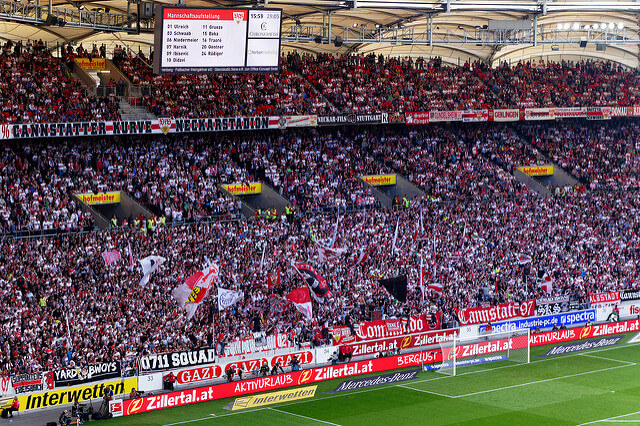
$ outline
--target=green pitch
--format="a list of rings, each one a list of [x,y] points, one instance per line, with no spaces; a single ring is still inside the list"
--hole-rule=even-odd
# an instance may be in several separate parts
[[[265,407],[231,412],[222,408],[234,399],[225,399],[109,420],[112,425],[189,425],[198,426],[219,424],[236,425],[321,425],[383,425],[414,424],[445,425],[451,424],[488,425],[502,424],[523,425],[640,423],[640,345],[625,343],[633,334],[626,337],[619,345],[607,348],[550,357],[537,357],[555,345],[532,348],[530,364],[513,364],[502,362],[460,368],[457,376],[452,377],[433,372],[422,372],[416,380],[336,394],[324,394],[346,379],[319,382],[315,398]]]

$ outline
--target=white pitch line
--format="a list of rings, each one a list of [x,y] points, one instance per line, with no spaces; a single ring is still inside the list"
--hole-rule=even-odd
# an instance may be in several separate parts
[[[270,410],[299,417],[307,419],[313,421],[317,422],[331,425],[336,426],[341,426],[341,425],[334,423],[313,418],[302,415],[289,412],[272,408],[267,408]]]
[[[622,365],[620,366],[616,366],[603,369],[596,370],[557,377],[514,385],[492,389],[481,391],[460,395],[455,396],[454,398],[460,398],[492,392],[509,389],[526,386],[528,385],[542,383],[566,378],[575,377],[583,375],[596,373],[610,370],[615,369],[627,367],[632,365]]]
[[[635,363],[627,361],[610,358],[593,355],[587,353],[585,354],[579,354],[582,356],[587,357],[600,359],[612,361],[616,362],[623,363],[630,365],[635,365]]]
[[[603,419],[601,419],[589,422],[582,423],[577,426],[582,426],[602,422],[606,422],[610,421],[624,417],[633,415],[638,414],[640,414],[640,410],[635,412],[611,417]],[[633,422],[638,422],[637,420]]]
[[[209,417],[206,417],[195,419],[172,423],[166,424],[162,426],[171,426],[190,423],[197,422],[205,420],[211,420],[212,417],[219,418],[240,414],[265,410],[267,408],[261,407],[263,408],[258,408],[238,411],[230,413],[224,414],[209,414]]]
[[[409,386],[403,385],[397,385],[395,386],[399,387],[416,391],[425,393],[432,394],[439,396],[450,398],[455,398],[455,396],[452,396],[439,393],[427,390],[414,388]]]
[[[294,405],[327,399],[367,392],[376,391],[393,387],[395,385],[382,385],[384,386],[344,393],[346,395],[338,394],[316,399],[302,400],[278,405],[279,407],[283,406]],[[411,383],[420,383],[443,379],[449,379],[460,376],[485,372],[502,369],[530,365],[528,364],[513,364],[511,365],[501,366],[494,368],[475,370],[459,374],[455,376],[441,376],[433,378],[411,381]],[[550,357],[535,361],[535,363],[543,362],[584,355],[581,353],[573,353],[575,354],[562,355],[555,357]],[[212,417],[205,417],[196,419],[173,423],[166,424],[162,426],[172,426],[200,421],[210,419]],[[263,410],[265,408],[259,408],[252,410],[244,410],[233,413],[217,415],[217,417],[223,417],[250,412]],[[589,353],[594,353],[617,349],[622,346],[613,346],[595,350],[590,350]],[[639,342],[626,345],[629,346],[640,345]]]

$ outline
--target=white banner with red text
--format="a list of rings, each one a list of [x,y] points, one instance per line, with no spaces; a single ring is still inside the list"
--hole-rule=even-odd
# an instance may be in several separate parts
[[[518,317],[529,317],[535,315],[535,300],[531,299],[523,302],[512,302],[486,307],[477,307],[461,309],[457,309],[457,315],[461,326],[475,324],[486,323],[510,319]]]

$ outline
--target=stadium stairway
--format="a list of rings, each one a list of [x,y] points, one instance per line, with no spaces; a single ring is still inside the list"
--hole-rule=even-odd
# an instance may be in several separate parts
[[[143,107],[139,106],[131,105],[130,101],[125,97],[120,97],[119,108],[120,106],[120,113],[123,121],[153,120],[157,118],[156,116],[149,112]]]
[[[298,78],[305,82],[316,94],[319,98],[324,100],[331,108],[332,111],[335,111],[341,113],[344,112],[336,107],[331,101],[324,96],[322,92],[307,80],[303,75],[298,72],[295,72]]]
[[[544,176],[538,177],[535,181],[540,183],[545,187],[549,185],[556,187],[561,187],[581,185],[586,183],[580,181],[568,173],[560,166],[551,160],[549,153],[531,144],[520,131],[518,125],[514,125],[512,129],[515,134],[526,144],[532,148],[537,150],[545,156],[549,165],[553,166],[553,174],[549,176]],[[514,172],[514,176],[519,179],[515,174]]]
[[[370,186],[374,198],[382,205],[388,208],[393,206],[393,200],[396,196],[401,200],[405,197],[410,200],[416,197],[424,195],[424,191],[414,184],[400,175],[396,173],[396,183],[391,185],[377,186],[379,185],[371,185],[363,180],[362,181],[362,185]]]
[[[120,224],[125,219],[136,218],[141,215],[147,219],[155,215],[152,212],[129,195],[124,191],[118,191],[120,195],[120,202],[109,204],[98,204],[90,205],[81,200],[79,200],[83,207],[90,212],[97,227],[101,229],[107,229],[110,225],[110,220],[115,214]]]
[[[226,190],[224,186],[220,185],[221,190],[226,192],[237,200],[241,201],[242,205],[241,210],[243,215],[247,218],[252,217],[258,208],[262,211],[275,207],[278,215],[281,216],[285,211],[286,206],[291,204],[290,200],[289,200],[278,192],[268,184],[263,181],[261,184],[261,192],[257,194],[252,194],[240,195],[234,194]]]

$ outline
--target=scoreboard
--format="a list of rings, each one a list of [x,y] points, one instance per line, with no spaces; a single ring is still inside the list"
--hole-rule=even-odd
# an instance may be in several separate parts
[[[156,74],[197,73],[223,73],[278,72],[279,68],[282,9],[225,9],[170,7],[163,7],[156,19],[153,67]]]

